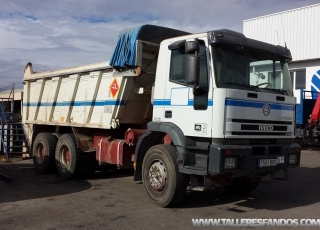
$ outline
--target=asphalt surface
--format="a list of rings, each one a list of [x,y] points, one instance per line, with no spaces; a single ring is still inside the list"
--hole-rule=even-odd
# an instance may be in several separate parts
[[[94,178],[87,180],[81,180],[65,181],[56,174],[42,175],[37,175],[33,167],[32,160],[15,160],[9,163],[0,163],[0,173],[10,176],[11,181],[0,180],[0,229],[46,229],[50,230],[59,229],[198,229],[192,225],[192,219],[199,218],[228,218],[237,219],[250,218],[295,219],[320,218],[320,150],[306,150],[302,151],[301,167],[289,170],[289,181],[272,180],[269,176],[263,179],[260,186],[248,196],[231,195],[222,188],[218,188],[205,192],[188,191],[184,202],[180,205],[171,209],[157,207],[149,200],[142,183],[133,182],[133,171],[128,170],[97,172]],[[241,227],[241,229],[263,229],[266,227]],[[268,227],[268,229],[278,229],[281,227]]]

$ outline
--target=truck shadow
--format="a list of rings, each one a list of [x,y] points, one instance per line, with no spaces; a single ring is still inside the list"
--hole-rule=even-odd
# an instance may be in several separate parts
[[[99,171],[91,178],[73,180],[64,180],[56,173],[41,175],[37,174],[31,160],[12,163],[6,163],[0,164],[0,174],[10,177],[10,181],[4,180],[0,178],[0,204],[3,203],[43,198],[48,198],[63,195],[75,193],[91,189],[94,187],[90,181],[102,179],[111,179],[125,177],[133,175],[133,170],[120,170],[104,169]]]
[[[320,168],[301,167],[289,170],[290,177],[288,181],[273,180],[269,177],[264,178],[258,188],[247,196],[235,195],[226,191],[222,186],[205,192],[200,192],[188,191],[184,200],[181,204],[175,207],[175,209],[183,209],[207,207],[212,207],[238,213],[244,213],[262,209],[279,211],[293,208],[306,206],[320,202],[320,195],[319,197],[320,185],[318,182],[320,178]],[[0,204],[4,203],[43,198],[50,198],[56,196],[71,194],[95,188],[101,182],[98,180],[112,180],[109,182],[115,182],[111,179],[131,177],[133,185],[135,183],[132,177],[133,173],[132,169],[118,170],[108,169],[99,171],[89,180],[73,180],[67,181],[63,179],[57,174],[38,175],[35,171],[32,162],[30,161],[21,163],[17,162],[13,164],[0,164],[0,173],[5,174],[11,177],[11,182],[7,182],[0,180]],[[144,189],[142,183],[138,191]]]
[[[221,209],[225,209],[224,205],[229,206],[226,209],[232,212],[246,212],[260,209],[273,210],[284,210],[314,204],[320,202],[320,198],[319,194],[320,188],[319,180],[320,182],[320,168],[311,168],[301,167],[289,170],[289,177],[288,181],[273,180],[269,177],[265,177],[258,188],[254,191],[245,196],[241,195],[235,195],[227,191],[222,186],[202,193],[192,191],[188,192],[183,203],[175,208],[192,208],[212,206],[222,206]]]

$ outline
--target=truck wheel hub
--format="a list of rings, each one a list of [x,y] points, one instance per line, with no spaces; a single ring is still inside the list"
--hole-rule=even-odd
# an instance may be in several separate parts
[[[163,190],[164,186],[165,187],[167,179],[167,174],[166,169],[163,163],[159,160],[157,160],[150,166],[149,171],[149,181],[152,188],[159,191]]]
[[[45,157],[45,152],[44,145],[42,143],[38,143],[36,149],[37,153],[36,157],[37,155],[37,162],[41,164],[43,161]]]
[[[69,166],[70,165],[71,157],[70,151],[67,151],[65,154],[65,161],[67,166]]]
[[[43,147],[41,150],[41,156],[43,160],[45,157],[45,149]]]

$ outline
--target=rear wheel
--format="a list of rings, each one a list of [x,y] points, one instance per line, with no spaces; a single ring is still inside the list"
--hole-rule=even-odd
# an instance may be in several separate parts
[[[36,171],[41,174],[45,173],[52,172],[55,170],[55,148],[57,143],[57,139],[51,133],[45,132],[44,133],[40,133],[37,135],[33,144],[32,155],[33,153],[33,160],[35,168]]]
[[[76,144],[76,139],[74,135],[72,134],[63,134],[59,139],[56,147],[55,156],[57,170],[61,177],[65,179],[70,179],[77,178],[83,176],[85,165],[85,154],[78,150],[77,151]]]
[[[234,178],[231,183],[230,185],[225,185],[224,187],[229,191],[233,193],[241,194],[245,194],[253,191],[258,187],[260,183],[262,178],[257,178],[253,179],[245,177],[241,177],[239,178]]]
[[[172,206],[182,201],[185,195],[187,186],[187,175],[180,173],[176,161],[177,158],[176,153],[176,147],[169,145],[156,145],[148,150],[144,158],[142,167],[143,175],[143,182],[147,192],[151,200],[158,205],[162,207],[167,207]]]

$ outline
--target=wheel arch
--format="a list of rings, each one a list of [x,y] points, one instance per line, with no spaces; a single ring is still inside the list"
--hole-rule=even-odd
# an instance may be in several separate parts
[[[177,152],[182,152],[182,150],[186,145],[186,139],[181,129],[176,125],[172,123],[166,122],[148,122],[148,131],[143,134],[138,140],[137,145],[135,150],[134,163],[135,168],[134,179],[136,181],[142,181],[142,164],[144,157],[146,153],[152,146],[163,143],[163,138],[167,135],[169,135],[172,141],[172,144],[177,147]]]
[[[32,135],[32,139],[30,149],[34,148],[33,147],[33,143],[36,137],[39,133],[48,132],[53,134],[57,139],[58,140],[61,136],[62,135],[68,133],[73,133],[76,138],[77,148],[84,152],[88,152],[95,151],[93,144],[93,136],[97,133],[101,133],[100,129],[90,128],[81,127],[63,126],[50,125],[40,124],[34,124],[33,127]]]
[[[170,122],[160,122],[162,123],[156,122],[149,122],[148,125],[148,130],[155,132],[161,132],[169,135],[172,140],[173,144],[176,146],[182,146],[182,147],[186,146],[186,139],[184,134],[180,128],[176,125]]]

